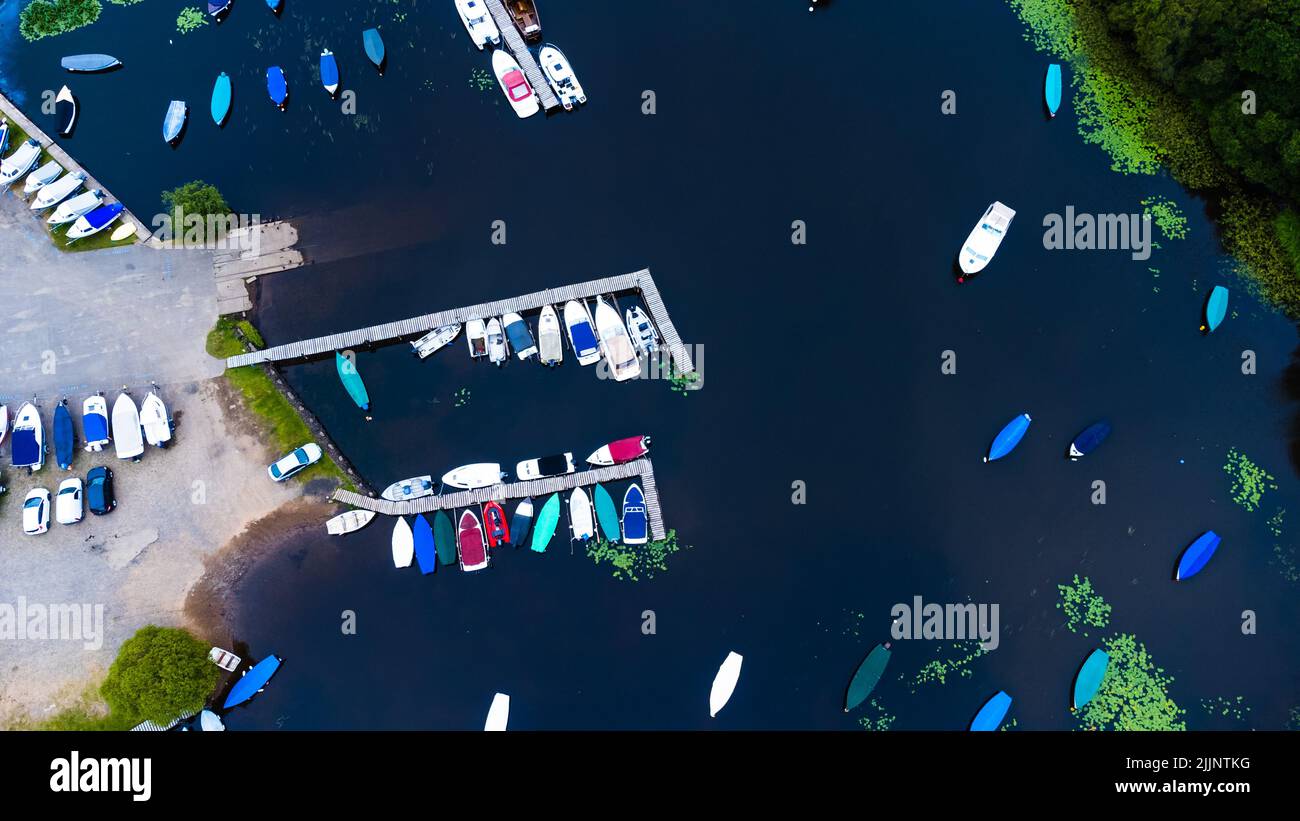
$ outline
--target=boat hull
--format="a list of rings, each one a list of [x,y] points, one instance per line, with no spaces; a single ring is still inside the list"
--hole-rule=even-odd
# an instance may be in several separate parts
[[[483,524],[490,548],[495,548],[511,542],[511,535],[504,511],[496,501],[486,503],[483,507]]]
[[[1107,653],[1099,649],[1093,651],[1087,658],[1076,677],[1072,698],[1073,708],[1077,710],[1089,703],[1099,690],[1109,663],[1109,657]]]
[[[995,438],[984,461],[987,462],[996,460],[1004,457],[1017,447],[1027,431],[1032,420],[1028,414],[1022,414],[1008,422]]]
[[[1204,332],[1210,333],[1217,329],[1225,317],[1229,299],[1229,290],[1223,286],[1215,286],[1207,300],[1205,311],[1205,322],[1200,329]]]
[[[612,498],[604,486],[598,483],[594,488],[593,496],[596,513],[596,519],[605,540],[611,543],[618,543],[621,539],[620,516]]]
[[[60,403],[55,409],[53,431],[56,455],[56,463],[60,469],[70,470],[75,450],[75,435],[72,417],[65,404]]]
[[[1055,116],[1060,106],[1062,93],[1062,81],[1061,68],[1059,64],[1054,63],[1049,65],[1045,79],[1044,98],[1046,106],[1051,117]]]
[[[585,542],[591,539],[595,534],[595,528],[590,501],[583,488],[579,487],[574,489],[570,497],[569,506],[570,527],[573,539],[580,542]]]
[[[1175,580],[1183,581],[1199,573],[1206,565],[1215,553],[1221,542],[1221,538],[1213,531],[1207,531],[1195,540],[1181,555],[1175,574]]]
[[[979,731],[984,732],[998,730],[1012,702],[1011,697],[1003,691],[999,691],[983,705],[974,718],[970,726],[970,731]]]
[[[855,709],[865,701],[879,681],[891,657],[891,653],[888,644],[877,644],[859,666],[852,679],[846,692],[844,711],[849,712]]]
[[[511,519],[510,528],[512,543],[518,546],[524,543],[528,538],[533,518],[533,501],[531,497],[527,497],[518,504]]]
[[[223,704],[223,709],[230,709],[250,700],[262,689],[266,686],[282,664],[282,660],[276,656],[272,655],[250,668],[230,691]]]
[[[435,541],[433,529],[425,516],[417,514],[413,527],[413,545],[416,560],[422,574],[426,575],[435,573],[438,565],[438,557],[435,546]]]
[[[553,493],[543,505],[534,524],[530,549],[535,552],[545,552],[557,529],[560,516],[561,504],[559,493]]]
[[[483,531],[477,516],[471,511],[465,511],[461,516],[457,540],[461,570],[465,572],[474,572],[488,567],[489,559]]]
[[[414,558],[414,538],[412,529],[403,516],[397,516],[391,539],[391,550],[393,562],[396,568],[404,568],[410,566]]]
[[[710,690],[710,717],[715,717],[729,701],[733,694],[738,681],[744,657],[732,650],[720,666]]]
[[[115,401],[112,413],[112,425],[113,441],[117,458],[122,459],[137,459],[145,452],[139,411],[133,399],[127,393],[121,393]]]
[[[621,524],[624,545],[638,545],[645,544],[648,539],[648,521],[644,495],[639,485],[633,483],[627,489],[623,500]]]
[[[1109,435],[1112,427],[1106,421],[1099,421],[1084,429],[1073,441],[1070,446],[1069,455],[1072,460],[1076,460],[1081,457],[1090,453],[1098,447]]]

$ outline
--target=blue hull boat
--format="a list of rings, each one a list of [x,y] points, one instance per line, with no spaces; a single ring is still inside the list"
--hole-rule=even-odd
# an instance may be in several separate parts
[[[1215,286],[1212,291],[1207,301],[1205,311],[1205,323],[1200,327],[1201,331],[1206,333],[1213,332],[1221,323],[1226,316],[1229,294],[1228,289],[1223,286]]]
[[[220,18],[230,7],[233,0],[210,0],[207,5],[209,15],[215,18]]]
[[[1085,661],[1076,678],[1073,693],[1073,709],[1080,709],[1093,699],[1102,682],[1109,662],[1109,657],[1107,653],[1101,650],[1094,650]]]
[[[975,716],[969,728],[970,731],[994,731],[999,728],[1012,702],[1011,697],[1003,691],[999,692],[987,701]]]
[[[363,41],[366,54],[382,75],[386,58],[386,48],[380,32],[373,28],[363,31]]]
[[[1075,460],[1092,452],[1111,434],[1111,427],[1109,423],[1103,420],[1091,425],[1078,434],[1070,445],[1069,458]]]
[[[1062,81],[1061,68],[1059,64],[1054,63],[1049,65],[1046,76],[1044,93],[1046,106],[1051,117],[1055,116],[1060,106],[1062,93]]]
[[[1185,550],[1180,559],[1175,575],[1175,579],[1180,581],[1188,579],[1201,571],[1215,553],[1221,541],[1220,537],[1212,531],[1208,531],[1199,537]]]
[[[68,230],[67,235],[70,242],[90,236],[101,231],[117,219],[124,210],[124,205],[120,203],[114,203],[107,205],[103,205],[78,218]]]
[[[283,111],[286,107],[288,99],[287,81],[282,69],[276,65],[267,69],[266,77],[268,93],[273,103]]]
[[[179,137],[185,124],[188,113],[187,104],[183,101],[175,100],[170,103],[164,118],[163,131],[164,141],[172,145]]]
[[[416,514],[413,530],[415,555],[421,571],[425,576],[436,572],[438,562],[434,539],[433,529],[425,516]]]
[[[55,408],[53,428],[53,433],[56,455],[56,461],[60,469],[67,470],[71,468],[74,452],[74,442],[75,438],[72,417],[65,404],[61,402]]]
[[[225,72],[221,72],[214,85],[210,106],[210,110],[213,121],[219,127],[223,126],[231,110],[232,90],[231,79]]]
[[[69,56],[62,58],[61,63],[62,67],[69,72],[86,73],[105,71],[118,67],[122,64],[118,59],[106,54],[83,54]]]
[[[336,57],[330,50],[324,49],[320,58],[320,72],[322,85],[331,96],[337,95],[340,85],[340,77]]]
[[[354,363],[340,352],[336,352],[336,368],[341,381],[354,403],[362,410],[369,410],[369,399],[366,387]]]
[[[281,10],[283,6],[283,0],[266,0],[268,8],[274,13],[278,14]]]
[[[513,544],[517,547],[525,542],[532,524],[533,514],[533,502],[532,497],[527,497],[518,504],[511,519],[510,530]]]
[[[624,543],[628,545],[644,544],[647,540],[647,520],[644,496],[640,486],[634,483],[628,487],[625,493],[622,505],[622,511],[621,524]]]
[[[1025,434],[1032,420],[1028,414],[1021,414],[1006,425],[995,438],[984,461],[989,462],[1003,457],[1010,453],[1019,443]]]
[[[224,702],[223,709],[230,709],[249,700],[266,685],[282,664],[282,660],[274,655],[270,655],[245,672],[244,676],[234,685]]]

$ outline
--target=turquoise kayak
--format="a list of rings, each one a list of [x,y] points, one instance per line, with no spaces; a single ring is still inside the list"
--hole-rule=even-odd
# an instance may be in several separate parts
[[[1091,701],[1097,692],[1102,682],[1109,663],[1109,657],[1107,653],[1101,650],[1094,650],[1087,658],[1076,677],[1073,693],[1073,706],[1076,710],[1081,708]]]
[[[1048,66],[1044,90],[1045,102],[1051,117],[1055,116],[1060,106],[1062,94],[1062,84],[1061,65],[1053,63]]]
[[[231,108],[232,88],[231,80],[225,72],[221,72],[215,83],[212,94],[210,107],[212,119],[219,127],[224,124]]]
[[[1019,443],[1025,434],[1032,420],[1028,414],[1022,414],[1009,422],[996,436],[984,461],[989,462],[1003,457],[1010,453]]]
[[[1205,323],[1201,326],[1200,330],[1207,333],[1212,332],[1219,326],[1225,317],[1228,304],[1229,293],[1227,288],[1223,286],[1215,286],[1212,290],[1207,302],[1205,310]]]
[[[974,718],[969,728],[970,731],[994,731],[999,728],[1012,702],[1011,697],[1003,691],[999,692],[987,701]]]
[[[858,707],[870,694],[883,674],[891,655],[889,644],[885,643],[873,648],[854,674],[847,691],[844,709],[846,713]]]
[[[558,525],[560,514],[560,501],[558,493],[554,493],[545,503],[540,511],[533,526],[530,548],[536,552],[544,552],[552,538]]]
[[[367,389],[354,363],[340,352],[336,352],[336,366],[341,382],[356,405],[363,410],[368,410],[370,402]]]
[[[598,522],[606,540],[611,543],[619,543],[621,536],[621,531],[618,511],[611,496],[599,482],[595,488],[594,493],[595,505]]]

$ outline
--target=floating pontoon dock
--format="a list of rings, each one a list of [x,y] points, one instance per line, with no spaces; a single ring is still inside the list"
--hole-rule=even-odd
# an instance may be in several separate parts
[[[543,73],[516,27],[508,12],[499,0],[486,0],[487,5],[504,40],[507,47],[523,70],[529,82],[547,112],[560,105]]]

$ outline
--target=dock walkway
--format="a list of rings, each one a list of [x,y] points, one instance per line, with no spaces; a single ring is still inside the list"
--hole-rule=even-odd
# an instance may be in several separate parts
[[[486,0],[486,3],[503,38],[507,47],[521,67],[545,110],[549,111],[560,106],[559,102],[540,68],[505,8],[500,0]]]

